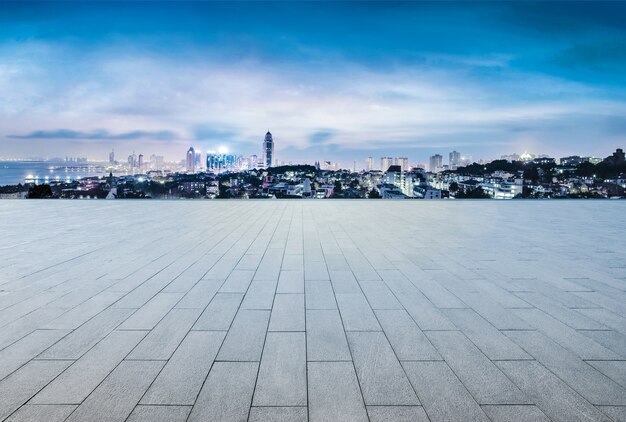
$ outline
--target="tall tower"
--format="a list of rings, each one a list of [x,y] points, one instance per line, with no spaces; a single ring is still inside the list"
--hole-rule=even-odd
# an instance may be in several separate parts
[[[386,172],[391,165],[393,160],[392,157],[381,157],[381,170],[382,172]]]
[[[195,150],[192,145],[187,152],[186,161],[186,169],[187,173],[195,173],[196,169],[196,155]]]
[[[460,165],[461,159],[461,155],[458,151],[453,151],[449,153],[449,168],[452,170],[456,170]]]
[[[262,157],[265,168],[271,167],[274,163],[274,144],[272,134],[268,131],[265,136],[263,143]]]

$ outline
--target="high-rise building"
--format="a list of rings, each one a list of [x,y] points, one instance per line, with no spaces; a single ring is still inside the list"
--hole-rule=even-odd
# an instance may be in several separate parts
[[[408,158],[406,157],[396,157],[394,160],[394,164],[399,166],[401,167],[401,171],[405,172],[409,170],[409,165]]]
[[[192,146],[188,149],[186,157],[186,171],[189,173],[195,173],[196,169],[196,155],[195,150],[193,146]]]
[[[373,169],[373,156],[372,158],[371,156],[367,158],[366,165],[366,171],[371,172]]]
[[[251,155],[249,158],[249,168],[252,169],[256,168],[258,165],[258,156],[256,155]]]
[[[201,150],[198,150],[195,154],[195,170],[197,171],[201,171],[202,169],[202,155]]]
[[[137,167],[137,157],[135,153],[133,152],[132,154],[128,156],[128,162],[129,166],[131,169],[132,170]]]
[[[461,155],[458,151],[453,151],[449,153],[449,169],[451,170],[455,170],[460,166],[461,162]]]
[[[158,156],[154,154],[153,153],[150,157],[150,164],[151,168],[156,169],[158,170],[162,168],[164,163],[164,157],[162,156]]]
[[[114,164],[115,162],[115,157],[114,150],[112,150],[109,154],[109,162],[110,164]]]
[[[272,134],[268,131],[265,136],[263,143],[263,147],[262,154],[263,164],[265,168],[271,167],[274,163],[274,144]]]
[[[144,164],[144,158],[143,154],[139,154],[138,159],[137,165],[140,171],[143,168]]]
[[[433,173],[441,172],[443,169],[443,159],[442,155],[438,154],[434,154],[436,155],[431,156],[429,160],[429,171]]]
[[[382,172],[386,172],[393,163],[393,161],[392,157],[381,157],[381,170]]]

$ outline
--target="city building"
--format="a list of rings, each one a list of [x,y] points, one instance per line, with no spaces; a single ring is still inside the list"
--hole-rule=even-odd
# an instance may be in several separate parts
[[[412,187],[411,178],[407,178],[400,165],[391,165],[388,169],[384,174],[381,181],[383,185],[393,186],[399,190],[403,194],[408,197],[412,196]]]
[[[438,154],[434,154],[436,155],[431,156],[429,160],[429,171],[432,173],[437,173],[443,171],[443,159],[442,155]]]
[[[256,155],[251,155],[248,159],[248,165],[250,169],[253,169],[257,167],[258,165],[258,156]]]
[[[371,172],[373,169],[374,171],[373,164],[373,156],[372,158],[371,156],[367,158],[366,165],[366,171]]]
[[[226,149],[221,149],[222,152],[216,151],[207,151],[206,156],[206,172],[219,173],[226,171],[236,171],[241,170],[248,165],[247,162],[244,166],[244,161],[242,156],[226,153]]]
[[[112,150],[109,154],[109,164],[115,164],[115,157],[114,150]]]
[[[402,171],[404,172],[409,171],[409,162],[407,157],[396,157],[394,160],[394,164],[400,166]]]
[[[200,150],[195,153],[195,161],[194,165],[195,167],[195,171],[201,171],[202,169],[202,154]]]
[[[626,155],[623,150],[624,149],[618,148],[612,155],[604,159],[604,162],[608,164],[616,165],[618,164],[622,164],[626,162]]]
[[[132,170],[137,167],[137,157],[134,152],[132,154],[128,156],[128,164],[131,169]]]
[[[382,172],[386,172],[393,163],[393,158],[391,157],[381,157],[381,165],[380,169]]]
[[[461,164],[461,155],[458,151],[453,151],[449,153],[449,169],[452,170],[456,170]]]
[[[139,170],[143,169],[144,163],[144,156],[143,154],[139,154],[138,159],[137,166]]]
[[[262,155],[263,165],[266,168],[271,167],[274,163],[274,144],[272,134],[268,131],[265,136],[263,143],[263,151]]]
[[[195,150],[193,146],[192,146],[188,149],[186,159],[186,169],[187,173],[195,173],[196,171],[196,155]]]

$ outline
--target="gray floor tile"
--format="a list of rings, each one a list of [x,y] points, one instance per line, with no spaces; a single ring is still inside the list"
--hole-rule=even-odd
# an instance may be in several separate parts
[[[391,345],[399,360],[442,360],[441,356],[407,313],[403,310],[377,310],[375,313]]]
[[[349,294],[336,294],[337,302],[344,326],[346,331],[380,331],[381,328],[370,306],[362,293],[351,293]]]
[[[526,420],[624,420],[624,362],[626,358],[626,265],[626,228],[621,201],[496,202],[378,201],[7,201],[0,205],[0,310],[0,414],[19,420],[64,419],[70,411],[74,420],[185,420],[190,413],[192,420],[296,420],[339,421],[424,419],[424,411],[431,421],[478,420]],[[99,227],[106,220],[106,230],[79,231],[63,216],[71,214],[81,227]],[[31,404],[36,402],[81,403],[66,405]],[[519,399],[512,384],[520,388],[526,401]],[[253,400],[273,404],[252,407]]]
[[[310,361],[352,361],[340,316],[338,310],[306,310],[307,340],[307,359]]]
[[[238,310],[244,295],[240,293],[217,293],[198,319],[193,327],[194,330],[228,330]]]
[[[575,353],[583,359],[594,359],[598,360],[609,359],[617,359],[620,357],[613,352],[552,317],[537,309],[515,309],[514,312],[530,323],[535,328],[541,331],[549,337],[564,347]]]
[[[308,419],[306,407],[252,407],[250,411],[249,422],[307,422]]]
[[[585,361],[591,365],[599,371],[616,382],[622,386],[626,388],[626,361]],[[616,402],[611,404],[618,404]]]
[[[150,405],[152,406],[137,405],[126,421],[127,422],[185,422],[191,409],[191,406],[160,406]]]
[[[337,306],[333,289],[329,281],[306,281],[305,284],[306,288],[305,303],[307,309],[320,309],[322,310],[337,309]]]
[[[347,336],[365,403],[369,405],[419,405],[419,402],[393,350],[382,332],[348,332]]]
[[[201,313],[200,309],[172,309],[129,355],[129,359],[142,360],[148,360],[157,359],[164,360],[169,359]]]
[[[401,422],[428,422],[429,420],[426,414],[421,406],[367,406],[367,410],[370,422],[384,422],[388,421]]]
[[[210,369],[225,336],[225,332],[193,331],[186,336],[142,399],[140,404],[179,405],[193,405],[205,379]]]
[[[488,416],[492,422],[549,422],[550,420],[539,408],[533,405],[485,405],[481,407]]]
[[[69,330],[36,330],[10,346],[0,351],[0,380],[1,380],[36,356],[69,333]]]
[[[75,405],[25,405],[21,407],[8,418],[4,421],[9,422],[63,422],[73,412],[76,407]]]
[[[554,421],[570,422],[579,421],[605,421],[606,419],[598,410],[539,363],[534,361],[499,361],[498,365],[527,395],[546,415]]]
[[[428,337],[460,380],[470,392],[479,404],[529,404],[527,397],[484,355],[461,333],[457,331],[451,331],[439,332],[434,331],[426,333]]]
[[[385,284],[383,281],[364,281],[359,283],[371,307],[376,310],[381,309],[403,309],[402,305],[398,301],[393,294]]]
[[[29,403],[34,404],[79,404],[91,393],[146,335],[145,331],[115,331],[110,334],[79,359],[35,396]]]
[[[283,333],[277,332],[268,332],[261,361],[253,402],[253,406],[307,406],[306,365],[306,342],[304,333],[292,332]]]
[[[354,368],[352,362],[308,362],[309,417],[311,422],[324,421],[351,422],[367,422],[368,418]],[[341,396],[341,400],[336,399]]]
[[[403,366],[412,385],[415,389],[430,420],[434,422],[479,421],[485,421],[489,420],[479,406],[445,362],[430,361],[432,362],[403,362]]]
[[[0,420],[2,420],[11,414],[60,373],[68,367],[71,363],[70,361],[31,361],[9,376],[0,382]]]
[[[599,405],[611,405],[615,404],[626,405],[626,390],[601,373],[572,353],[560,346],[540,332],[530,331],[511,331],[506,334],[527,351],[543,365],[564,381],[591,403]]]
[[[71,333],[42,353],[37,357],[43,359],[77,359],[81,356],[97,343],[135,311],[131,309],[107,309]]]
[[[245,293],[247,290],[254,276],[254,270],[233,270],[223,284],[219,289],[219,293]]]
[[[189,422],[213,420],[226,422],[233,421],[245,421],[248,417],[258,369],[258,363],[252,362],[216,362],[211,370],[188,419]]]
[[[305,282],[304,281],[304,272],[301,270],[289,270],[287,271],[283,270],[280,274],[277,289],[277,293],[296,293],[303,294]]]
[[[124,361],[110,374],[68,418],[68,422],[81,421],[125,421],[149,386],[163,367],[163,362],[153,361]]]
[[[218,354],[217,360],[226,361],[260,361],[270,315],[270,311],[256,310],[240,310],[237,314]]]
[[[141,330],[152,330],[158,323],[175,305],[183,296],[183,293],[159,293],[119,326],[118,329]]]
[[[626,407],[622,406],[598,406],[598,409],[602,411],[603,413],[607,415],[615,422],[626,422]]]
[[[509,360],[532,359],[529,355],[492,325],[471,309],[449,309],[444,311],[447,317],[491,360]]]
[[[269,326],[269,331],[305,331],[305,306],[303,294],[276,294],[271,314]]]

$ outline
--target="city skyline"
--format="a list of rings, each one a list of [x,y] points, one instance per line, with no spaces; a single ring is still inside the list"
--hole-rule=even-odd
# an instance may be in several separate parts
[[[275,156],[284,161],[310,162],[322,157],[349,164],[357,157],[421,157],[420,162],[437,153],[463,150],[475,157],[491,159],[515,152],[534,151],[554,156],[566,155],[571,151],[591,157],[622,146],[626,124],[626,59],[624,46],[626,6],[622,3],[333,3],[209,3],[111,3],[3,2],[3,24],[0,30],[0,140],[2,156],[106,156],[111,149],[153,151],[171,161],[190,145],[224,146],[247,155],[260,155],[260,136],[268,126],[278,135]]]

